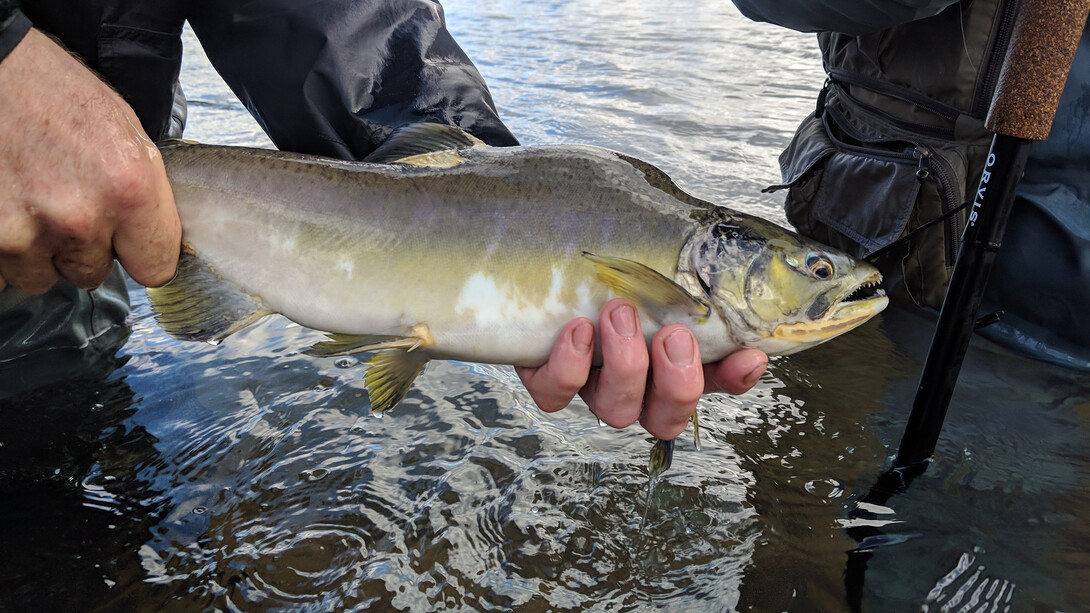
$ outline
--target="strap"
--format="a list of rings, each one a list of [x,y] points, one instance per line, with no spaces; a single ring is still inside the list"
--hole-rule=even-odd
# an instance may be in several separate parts
[[[923,231],[938,223],[943,222],[969,207],[972,203],[971,200],[962,203],[939,216],[930,220],[893,242],[867,255],[864,259],[872,262],[885,255],[897,247],[910,241],[917,235]]]

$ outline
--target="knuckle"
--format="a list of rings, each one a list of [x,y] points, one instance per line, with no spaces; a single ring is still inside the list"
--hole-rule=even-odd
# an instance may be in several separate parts
[[[39,295],[43,294],[51,288],[58,279],[58,276],[54,273],[42,270],[30,275],[14,275],[8,279],[10,284],[31,295]]]
[[[702,396],[702,385],[700,388],[691,386],[681,386],[669,391],[669,399],[671,403],[677,406],[683,407],[688,411],[683,418],[687,420],[692,411]]]
[[[155,199],[158,184],[157,177],[156,158],[151,155],[145,147],[139,146],[126,155],[119,155],[116,163],[103,170],[108,198],[122,211],[137,208]]]
[[[153,191],[153,183],[150,173],[145,165],[131,162],[120,164],[108,174],[107,178],[113,198],[122,208],[128,208],[136,206],[148,200]]]
[[[650,359],[646,350],[642,347],[636,350],[617,352],[607,357],[608,363],[608,369],[617,375],[618,377],[628,379],[646,373],[650,366]]]
[[[78,244],[91,240],[96,233],[101,219],[99,212],[95,210],[95,206],[81,203],[65,207],[63,214],[51,220],[56,229],[61,236]]]
[[[16,255],[27,252],[32,247],[34,240],[32,233],[22,232],[0,232],[0,254],[12,255]]]
[[[55,265],[62,276],[76,285],[85,289],[96,287],[106,279],[111,269],[110,261],[84,255],[71,255],[65,254],[54,259]]]

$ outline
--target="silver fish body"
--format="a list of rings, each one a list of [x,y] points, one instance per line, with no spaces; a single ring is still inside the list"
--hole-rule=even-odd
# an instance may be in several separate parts
[[[575,316],[596,317],[599,308],[612,294],[582,255],[584,251],[637,261],[672,277],[683,244],[700,227],[695,214],[704,211],[648,188],[641,175],[628,163],[606,151],[582,146],[469,150],[460,166],[446,169],[393,164],[353,164],[266,151],[182,145],[163,150],[188,249],[247,294],[259,295],[266,307],[310,328],[347,334],[409,335],[415,325],[426,324],[432,338],[424,349],[435,357],[536,366],[544,361],[560,328]],[[727,335],[699,339],[712,359],[734,349]]]
[[[173,142],[160,146],[183,226],[183,253],[175,280],[148,293],[162,327],[177,338],[219,340],[267,313],[277,312],[302,325],[330,333],[330,339],[309,349],[313,355],[329,356],[374,350],[365,378],[373,410],[381,412],[399,403],[429,359],[452,359],[531,366],[544,363],[562,326],[577,316],[596,318],[602,305],[613,296],[629,297],[637,304],[647,340],[664,325],[680,322],[694,331],[704,362],[717,360],[743,346],[783,355],[828,340],[867,321],[887,305],[883,294],[855,298],[859,290],[881,281],[876,269],[769,222],[691,197],[652,165],[619,153],[588,146],[488,147],[455,128],[425,123],[396,132],[367,162],[347,162],[283,152]]]

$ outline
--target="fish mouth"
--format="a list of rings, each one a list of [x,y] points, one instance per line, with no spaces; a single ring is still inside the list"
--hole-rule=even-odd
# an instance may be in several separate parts
[[[815,320],[781,324],[774,329],[772,334],[774,338],[801,343],[811,343],[823,341],[853,329],[864,323],[885,309],[889,301],[883,290],[878,287],[882,280],[881,274],[874,271],[856,284],[848,288],[828,311],[825,316]]]

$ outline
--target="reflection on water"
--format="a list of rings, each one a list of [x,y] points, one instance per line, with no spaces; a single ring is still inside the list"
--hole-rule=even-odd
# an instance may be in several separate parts
[[[774,363],[757,388],[740,397],[709,397],[701,404],[704,450],[697,453],[686,434],[655,496],[643,531],[650,438],[636,428],[619,431],[600,426],[581,403],[549,416],[536,409],[509,368],[445,362],[432,364],[403,404],[383,418],[370,416],[358,361],[309,358],[300,353],[317,335],[273,317],[215,346],[172,341],[155,326],[142,292],[135,290],[133,332],[112,374],[28,394],[0,405],[0,507],[2,604],[13,610],[193,611],[204,610],[844,610],[847,551],[860,547],[844,529],[868,520],[882,536],[870,542],[862,599],[867,610],[957,610],[966,605],[1077,611],[1090,597],[1090,530],[1081,518],[1088,501],[1086,420],[1090,417],[1090,392],[1082,376],[1012,357],[981,341],[968,357],[934,466],[907,491],[862,520],[848,516],[885,467],[902,429],[933,323],[920,316],[893,310],[851,335]],[[488,78],[504,118],[525,143],[583,142],[623,150],[658,164],[696,195],[783,222],[777,198],[758,193],[761,186],[778,181],[775,159],[823,80],[811,37],[745,22],[728,3],[674,2],[669,7],[628,1],[526,3],[447,1],[449,26]],[[267,144],[206,65],[187,60],[182,82],[193,101],[187,137],[212,143]]]

